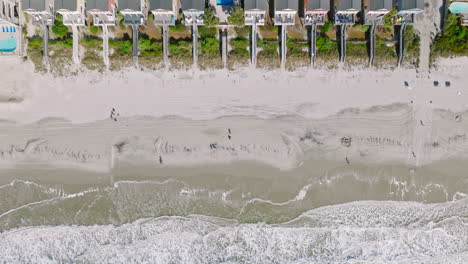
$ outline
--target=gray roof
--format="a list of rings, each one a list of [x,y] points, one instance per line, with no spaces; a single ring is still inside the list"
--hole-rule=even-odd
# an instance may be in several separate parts
[[[340,11],[344,10],[351,9],[361,10],[361,0],[339,0],[338,3],[338,8],[336,8]]]
[[[423,10],[424,8],[424,0],[397,0],[398,8],[398,10],[405,10],[417,8]]]
[[[118,9],[121,10],[129,9],[139,11],[141,10],[141,1],[139,0],[118,0]]]
[[[299,0],[276,0],[275,3],[275,10],[279,10],[288,9],[298,10],[299,8]]]
[[[173,9],[172,2],[171,0],[150,0],[150,8],[151,10],[160,9],[171,10]]]
[[[244,0],[244,9],[247,10],[256,9],[265,10],[267,9],[266,2],[268,0]]]
[[[107,11],[108,9],[108,1],[106,0],[87,0],[86,3],[86,10],[99,9],[97,10]]]
[[[24,10],[29,9],[33,9],[39,11],[44,11],[45,9],[45,0],[22,0],[22,9]]]
[[[205,8],[205,0],[182,0],[182,9],[185,10],[191,9],[204,10]]]
[[[77,10],[77,0],[54,0],[54,8],[55,10],[64,9],[72,10],[73,11]]]
[[[330,0],[308,0],[308,4],[307,5],[306,10],[310,10],[321,9],[330,10]]]
[[[374,10],[383,9],[392,10],[393,8],[392,0],[371,0],[369,10],[374,11]]]

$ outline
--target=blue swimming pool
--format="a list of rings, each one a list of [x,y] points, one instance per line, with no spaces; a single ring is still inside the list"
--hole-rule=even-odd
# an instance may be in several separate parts
[[[453,2],[449,7],[450,12],[455,14],[461,12],[467,12],[468,14],[468,3],[460,2]]]
[[[12,52],[16,50],[17,45],[17,41],[16,37],[10,36],[3,39],[0,39],[0,52]]]
[[[228,5],[232,5],[234,4],[234,0],[218,0],[216,1],[217,5],[222,5],[226,6]]]

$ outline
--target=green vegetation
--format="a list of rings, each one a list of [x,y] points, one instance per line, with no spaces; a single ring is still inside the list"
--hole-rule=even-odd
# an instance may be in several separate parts
[[[213,27],[209,27],[201,26],[198,28],[199,34],[199,35],[202,39],[205,38],[215,38],[217,33],[217,28]]]
[[[113,54],[119,55],[123,55],[130,54],[132,50],[132,41],[130,40],[109,40],[109,46],[113,48],[114,48],[115,53]]]
[[[97,26],[91,25],[89,28],[90,33],[94,35],[96,35],[102,31],[102,28]]]
[[[191,41],[183,40],[179,40],[177,41],[173,39],[171,39],[169,46],[169,48],[171,55],[180,56],[184,56],[191,57],[192,55],[192,43]]]
[[[238,39],[239,38],[244,38],[244,39],[248,38],[250,33],[251,33],[251,26],[245,26],[241,27],[235,27],[234,29],[236,33]]]
[[[200,41],[200,50],[202,54],[203,55],[207,55],[212,57],[215,56],[219,56],[220,46],[219,41],[215,38],[210,38],[205,38]]]
[[[117,24],[118,24],[120,29],[122,30],[126,30],[127,27],[125,23],[124,22],[124,16],[121,12],[117,12],[116,18]]]
[[[405,45],[405,51],[408,53],[415,53],[417,57],[419,53],[420,42],[420,38],[418,34],[415,31],[412,25],[408,25],[406,28],[404,39]]]
[[[244,10],[241,8],[235,7],[237,8],[234,8],[231,14],[228,18],[228,23],[237,27],[243,27],[245,24],[244,14]]]
[[[384,26],[387,27],[391,27],[389,28],[393,27],[393,22],[392,20],[394,16],[398,13],[397,9],[394,8],[393,10],[388,13],[384,16]]]
[[[332,53],[336,51],[337,53],[338,47],[336,41],[334,41],[325,36],[318,36],[316,40],[316,44],[317,52],[321,55],[331,55]]]
[[[258,44],[258,47],[262,49],[262,50],[258,52],[257,59],[257,60],[259,67],[270,68],[275,67],[279,67],[280,59],[279,61],[278,45],[278,41],[276,40],[259,40],[257,44]]]
[[[28,48],[30,49],[41,50],[42,52],[43,44],[42,39],[38,37],[37,38],[33,38],[29,39],[28,44]]]
[[[169,29],[173,32],[184,32],[186,30],[186,26],[183,24],[179,23],[173,26],[170,26]]]
[[[206,8],[204,14],[204,25],[207,27],[214,27],[220,24],[220,19],[214,15],[216,14],[215,13],[214,9],[210,8]]]
[[[464,56],[468,55],[468,27],[463,27],[459,25],[459,21],[457,15],[453,14],[449,14],[447,20],[446,29],[445,33],[441,36],[437,37],[433,44],[432,49],[433,55],[446,57],[455,55],[460,56]]]
[[[93,49],[102,50],[102,39],[95,38],[91,37],[86,37],[88,38],[84,38],[81,42],[82,45],[89,49]]]
[[[63,38],[67,36],[69,32],[68,29],[68,27],[63,24],[63,19],[62,15],[58,14],[55,19],[54,24],[52,28],[52,31],[54,35],[60,38]]]
[[[230,44],[233,49],[241,49],[246,50],[249,46],[250,44],[248,40],[242,39],[234,39],[230,41]]]
[[[321,25],[320,32],[323,32],[321,33],[326,34],[330,29],[333,26],[332,23],[326,22],[325,23],[322,27]]]
[[[308,45],[307,41],[303,40],[299,40],[291,38],[287,38],[286,42],[287,52],[288,56],[291,57],[301,58],[305,55],[307,55],[307,52],[302,50],[304,49],[302,48],[306,48],[309,46]]]
[[[139,49],[141,53],[141,56],[145,56],[158,57],[162,56],[162,44],[161,42],[154,39],[151,39],[141,36],[138,41]]]
[[[65,38],[67,39],[62,39],[50,40],[49,43],[51,45],[59,45],[64,48],[69,48],[70,50],[73,46],[73,39],[71,38]]]
[[[33,63],[35,67],[35,70],[39,72],[44,72],[47,70],[46,69],[42,63],[43,55],[43,43],[41,38],[37,36],[32,38],[28,38],[28,42],[27,51],[28,57]]]
[[[276,41],[272,41],[260,40],[257,42],[258,48],[264,49],[261,51],[269,55],[274,56],[278,54],[277,49],[278,51],[278,42]]]

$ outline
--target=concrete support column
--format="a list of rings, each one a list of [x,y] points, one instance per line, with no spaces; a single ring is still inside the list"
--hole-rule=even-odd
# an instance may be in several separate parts
[[[254,67],[256,67],[257,61],[257,27],[255,22],[252,26],[251,46],[251,62]]]
[[[286,25],[282,25],[281,28],[281,64],[281,68],[285,69],[286,59]]]
[[[227,65],[227,51],[228,47],[227,42],[227,29],[225,28],[223,28],[222,33],[222,57],[223,65],[226,69]]]
[[[47,67],[49,63],[49,50],[48,46],[49,32],[49,27],[47,26],[45,21],[42,22],[43,36],[43,64]]]
[[[316,28],[317,30],[316,24],[312,24],[310,28],[311,44],[310,57],[311,65],[313,66],[315,65],[316,53]]]
[[[106,67],[107,68],[108,68],[110,64],[109,59],[109,40],[108,29],[107,25],[102,25],[103,31],[102,40],[103,38],[103,60]]]
[[[373,64],[375,53],[375,29],[376,27],[373,23],[370,27],[369,38],[370,36],[370,47],[369,66],[370,68]]]
[[[406,26],[406,23],[402,23],[400,28],[399,35],[399,42],[398,67],[400,67],[403,61],[404,55],[404,34]]]
[[[192,30],[193,46],[193,63],[194,67],[198,67],[198,26],[194,23],[192,26]]]
[[[138,66],[138,26],[136,25],[132,25],[132,34],[133,32],[132,39],[133,43],[132,48],[133,58],[135,66]]]
[[[74,25],[72,26],[73,36],[73,60],[75,64],[79,64],[80,63],[79,54],[79,37],[78,26]]]
[[[346,24],[340,26],[340,62],[344,63],[345,62],[346,54],[346,31],[347,27]]]
[[[168,27],[167,25],[163,25],[162,27],[163,47],[163,56],[165,67],[168,67],[169,65],[169,61],[168,54],[169,56],[169,51],[168,40],[169,42],[168,35]]]

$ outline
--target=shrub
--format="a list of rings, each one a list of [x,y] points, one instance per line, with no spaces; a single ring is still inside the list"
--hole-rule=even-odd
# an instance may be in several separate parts
[[[43,43],[41,39],[39,38],[33,38],[28,41],[28,47],[32,49],[36,49],[41,50],[43,46]]]
[[[235,30],[238,38],[248,38],[248,34],[249,35],[251,31],[251,27],[249,26],[245,26],[241,27],[235,27]]]
[[[316,46],[317,48],[321,53],[325,55],[329,55],[334,49],[337,49],[337,45],[335,41],[333,41],[327,37],[318,36],[316,42]]]
[[[115,49],[116,53],[120,55],[127,54],[131,53],[132,47],[133,46],[131,41],[129,40],[109,40],[109,46],[113,47]]]
[[[219,25],[220,21],[221,20],[217,17],[215,15],[214,9],[210,8],[206,8],[204,12],[204,25],[208,27],[213,27]]]
[[[57,36],[61,38],[62,38],[68,35],[68,27],[63,24],[63,19],[62,15],[57,15],[55,19],[54,24],[52,28],[52,32]]]
[[[170,43],[169,48],[171,54],[174,55],[191,55],[192,49],[191,42],[182,40],[178,41],[175,41]]]
[[[91,33],[95,35],[98,34],[101,30],[101,28],[97,26],[91,25],[89,29]]]
[[[325,34],[327,33],[332,26],[332,24],[328,22],[327,22],[322,26],[320,31]]]
[[[142,56],[161,56],[162,54],[162,43],[158,41],[151,39],[141,37],[138,41],[140,51]]]
[[[199,34],[201,38],[212,38],[216,37],[217,29],[218,28],[212,27],[208,27],[203,26],[199,27]]]
[[[235,49],[242,49],[246,50],[249,46],[250,44],[248,40],[240,39],[233,39],[235,40],[231,40],[230,43],[234,50]]]
[[[175,26],[170,26],[169,29],[173,32],[184,32],[186,29],[185,25],[178,23],[180,24],[173,25]]]
[[[457,15],[453,14],[449,14],[447,21],[446,29],[444,34],[435,40],[433,47],[434,51],[440,54],[445,56],[450,55],[468,55],[468,27],[463,27],[459,25]]]
[[[241,8],[235,7],[237,8],[234,8],[231,14],[228,18],[228,23],[237,27],[243,27],[245,24],[244,14],[244,10]]]
[[[206,39],[202,39],[200,43],[202,52],[211,55],[215,55],[219,53],[219,41],[214,38],[204,38]]]

